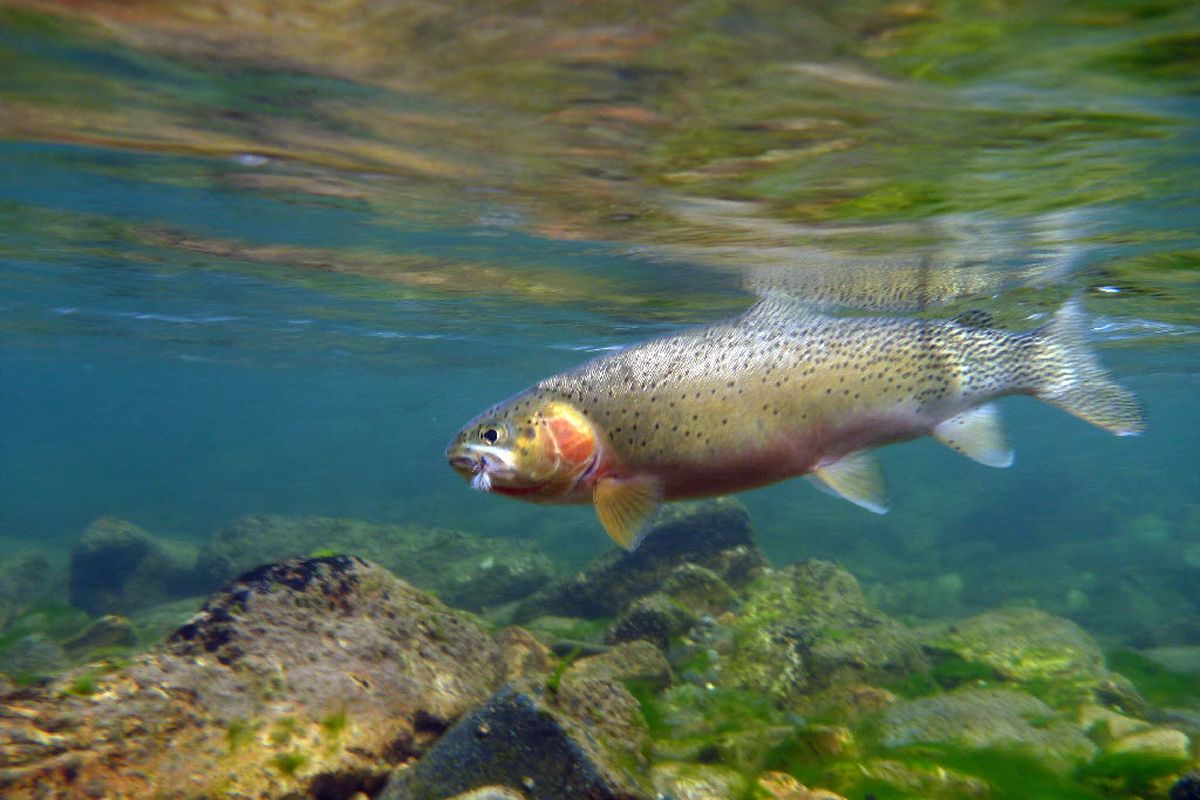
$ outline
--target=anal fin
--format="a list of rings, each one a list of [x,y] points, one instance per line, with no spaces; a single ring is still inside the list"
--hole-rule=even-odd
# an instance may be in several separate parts
[[[886,493],[882,472],[874,458],[865,452],[847,454],[835,462],[816,469],[811,474],[833,493],[861,507],[876,513],[882,514],[887,512]]]
[[[618,545],[629,552],[638,546],[663,500],[662,483],[656,478],[645,476],[628,478],[603,478],[598,481],[593,491],[593,499],[598,518],[607,532]]]
[[[971,409],[944,421],[934,428],[932,435],[936,440],[979,463],[992,467],[1003,468],[1011,466],[1014,460],[1014,454],[1005,437],[998,411],[994,405],[988,404]]]

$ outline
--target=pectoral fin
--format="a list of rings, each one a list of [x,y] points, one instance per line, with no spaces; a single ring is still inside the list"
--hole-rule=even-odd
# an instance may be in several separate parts
[[[992,467],[1002,468],[1012,466],[1014,455],[1006,440],[996,407],[990,404],[977,407],[944,421],[934,428],[932,435],[935,439],[977,462]]]
[[[865,452],[850,453],[833,463],[814,470],[812,476],[833,493],[861,507],[876,513],[882,514],[887,512],[884,482],[882,473],[875,459]]]
[[[598,481],[593,492],[593,500],[599,520],[612,539],[625,550],[632,551],[638,546],[663,500],[662,482],[652,477],[639,476],[623,479],[603,478]]]

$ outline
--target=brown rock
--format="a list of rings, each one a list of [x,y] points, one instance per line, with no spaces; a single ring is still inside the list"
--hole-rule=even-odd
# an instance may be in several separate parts
[[[553,669],[554,659],[550,649],[543,644],[529,631],[518,626],[511,626],[498,631],[494,637],[499,646],[505,669],[505,681],[549,672]]]
[[[640,640],[619,645],[604,653],[581,659],[568,668],[563,677],[564,681],[584,678],[644,682],[657,689],[667,688],[671,682],[671,672],[670,665],[660,650],[648,642]]]
[[[0,793],[6,798],[146,797],[167,798],[246,796],[265,798],[329,794],[377,793],[391,766],[420,754],[445,728],[487,696],[504,674],[498,645],[473,623],[379,567],[352,557],[289,560],[251,570],[213,596],[193,621],[179,629],[167,642],[129,667],[103,676],[78,670],[45,685],[7,691],[0,699]]]

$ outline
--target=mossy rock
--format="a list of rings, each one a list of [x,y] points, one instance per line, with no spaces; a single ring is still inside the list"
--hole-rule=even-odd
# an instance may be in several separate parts
[[[916,639],[906,627],[869,606],[858,582],[850,573],[834,563],[811,560],[774,572],[751,587],[741,613],[733,623],[735,646],[721,672],[721,684],[760,692],[784,708],[809,712],[828,704],[827,691],[849,685],[894,681],[929,667]]]
[[[993,671],[999,680],[1017,684],[1056,707],[1071,708],[1099,700],[1106,704],[1119,704],[1135,714],[1144,710],[1144,704],[1131,683],[1107,669],[1102,650],[1090,634],[1072,621],[1032,608],[1011,608],[989,611],[952,624],[928,628],[922,635],[923,644],[930,648]]]
[[[1011,689],[965,689],[941,695],[900,702],[884,711],[879,721],[878,740],[886,748],[898,748],[917,744],[944,743],[968,749],[1008,749],[1025,751],[1049,768],[1058,771],[1067,771],[1092,759],[1098,749],[1076,725],[1045,703],[1030,695]]]

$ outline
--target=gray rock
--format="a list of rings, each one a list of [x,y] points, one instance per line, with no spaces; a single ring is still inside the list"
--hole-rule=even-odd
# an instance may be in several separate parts
[[[659,690],[667,688],[671,682],[671,667],[660,650],[647,641],[635,641],[616,646],[607,652],[579,659],[566,670],[563,680],[591,678],[625,682],[634,681]]]
[[[193,564],[184,562],[172,554],[150,534],[132,523],[113,517],[104,517],[90,523],[72,549],[69,564],[68,589],[71,605],[97,616],[113,613],[126,615],[140,608],[212,590],[217,581],[215,577],[196,570]]]
[[[91,623],[87,628],[62,643],[63,649],[72,656],[85,654],[96,649],[111,647],[134,647],[139,643],[133,624],[129,619],[116,615],[106,615]]]
[[[39,603],[55,599],[54,595],[62,590],[52,583],[50,566],[46,558],[39,554],[24,554],[0,564],[0,631],[5,630],[14,618],[28,611]]]
[[[545,615],[559,615],[592,618],[616,615],[633,600],[659,590],[680,564],[691,563],[709,569],[731,587],[743,587],[762,572],[767,562],[754,542],[748,513],[740,503],[730,497],[700,502],[668,505],[638,549],[628,553],[614,548],[575,575],[556,581],[520,603],[513,614],[518,623]]]
[[[417,587],[434,592],[451,606],[474,611],[522,598],[545,585],[555,574],[553,563],[534,542],[507,538],[480,538],[458,531],[418,526],[378,525],[351,519],[254,515],[237,519],[221,528],[203,548],[199,561],[208,571],[230,576],[263,563],[321,552],[355,555],[378,563]]]
[[[931,650],[953,653],[964,660],[984,665],[1006,680],[1018,684],[1037,685],[1039,696],[1053,695],[1056,706],[1075,706],[1095,702],[1105,705],[1117,705],[1138,716],[1144,716],[1149,710],[1130,682],[1107,669],[1102,650],[1090,634],[1071,621],[1033,608],[1010,608],[990,611],[954,623],[922,629],[922,643]]]
[[[737,603],[737,596],[734,590],[711,569],[691,563],[678,565],[667,577],[661,591],[673,600],[697,614],[717,615],[732,608]]]
[[[501,681],[504,669],[498,645],[477,624],[379,567],[351,557],[287,560],[250,571],[209,598],[200,612],[162,645],[125,668],[102,674],[85,667],[43,685],[12,689],[0,699],[0,708],[21,706],[21,715],[0,715],[0,796],[76,796],[83,785],[97,797],[275,797],[376,795],[393,766],[419,756],[457,719],[486,698]]]
[[[53,674],[63,669],[68,664],[68,658],[61,645],[43,633],[32,633],[19,638],[0,653],[0,672],[16,678],[23,678]]]
[[[608,637],[610,643],[630,642],[640,640],[649,642],[664,650],[668,647],[671,639],[690,629],[697,621],[697,617],[686,608],[662,593],[654,593],[632,601],[616,620]]]
[[[779,705],[797,711],[808,711],[823,704],[822,693],[854,684],[893,680],[928,667],[913,632],[870,606],[855,578],[835,563],[811,560],[774,572],[750,589],[741,613],[731,625],[736,646],[721,670],[721,684],[762,692]]]
[[[667,762],[654,765],[652,773],[654,786],[659,796],[673,800],[734,800],[752,796],[750,782],[746,775],[730,767],[706,764]]]
[[[446,800],[525,800],[525,795],[520,791],[503,786],[487,786],[457,795]]]
[[[653,797],[644,750],[649,738],[636,702],[623,687],[613,681],[585,678],[563,681],[555,692],[542,683],[520,682],[508,684],[450,729],[414,767],[397,773],[380,800],[440,800],[486,785],[521,786],[530,800],[560,800],[564,798],[588,798],[592,800],[648,800]]]
[[[1091,759],[1098,749],[1078,728],[1042,701],[1022,692],[1010,689],[967,689],[893,704],[882,714],[879,730],[880,740],[885,746],[894,747],[924,743],[946,743],[969,748],[1023,748],[1053,770],[1066,771]]]

